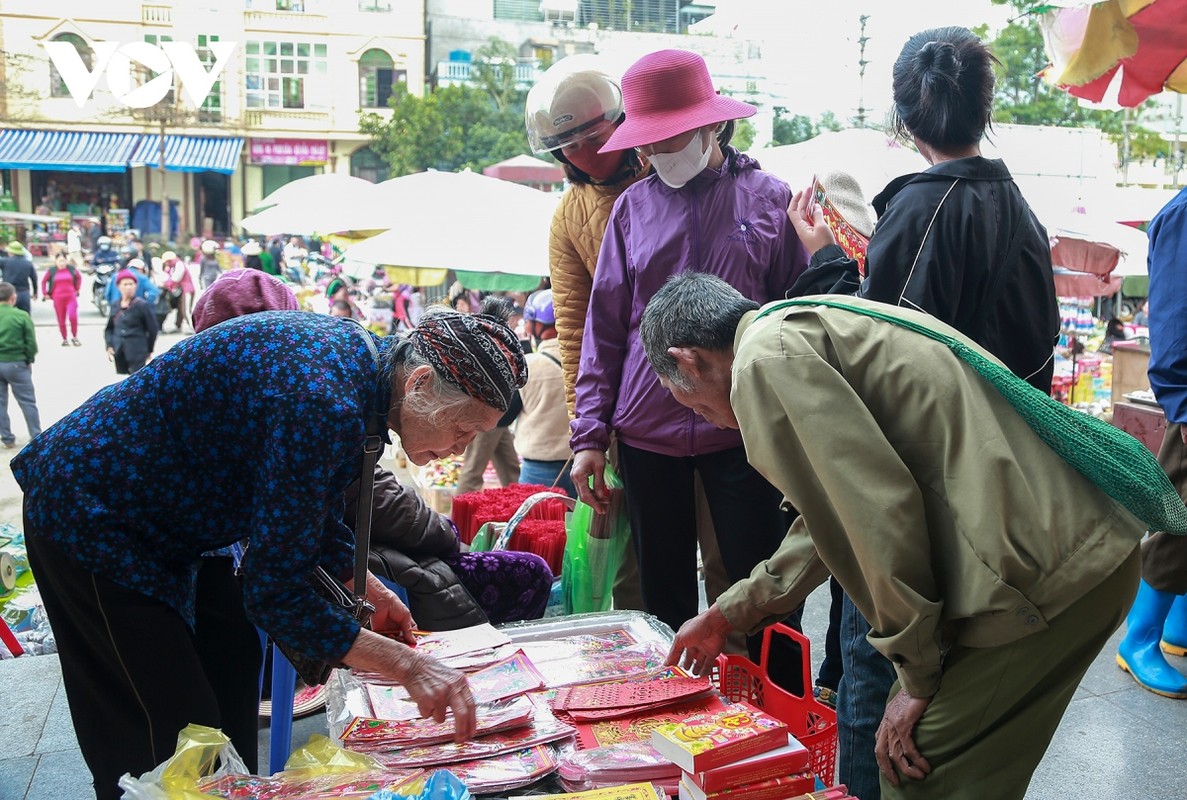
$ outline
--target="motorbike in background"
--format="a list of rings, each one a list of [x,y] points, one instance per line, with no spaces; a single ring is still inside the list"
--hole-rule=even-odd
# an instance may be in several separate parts
[[[97,263],[93,267],[94,274],[92,284],[94,305],[101,315],[106,318],[109,312],[109,307],[106,297],[107,287],[113,278],[116,270],[119,265],[118,262]]]

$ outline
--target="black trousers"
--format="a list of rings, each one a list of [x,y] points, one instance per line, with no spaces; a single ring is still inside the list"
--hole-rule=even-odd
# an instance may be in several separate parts
[[[700,472],[725,569],[731,584],[748,576],[755,565],[774,554],[795,515],[781,510],[782,495],[750,466],[743,447],[692,457],[664,456],[619,442],[618,452],[632,532],[638,558],[645,609],[675,629],[698,613],[694,472]],[[756,644],[762,637],[750,637],[751,658],[757,660]]]
[[[253,773],[258,761],[256,722],[261,651],[258,635],[244,616],[237,583],[230,569],[230,559],[207,559],[199,573],[199,597],[207,601],[194,632],[173,608],[85,569],[37,533],[25,520],[27,552],[58,646],[65,689],[79,746],[92,775],[97,800],[116,800],[123,794],[116,783],[124,772],[138,777],[173,755],[179,731],[190,722],[220,728],[228,735]]]

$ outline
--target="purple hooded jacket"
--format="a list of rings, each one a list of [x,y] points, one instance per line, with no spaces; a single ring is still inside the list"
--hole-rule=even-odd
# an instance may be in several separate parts
[[[809,261],[786,215],[791,193],[786,183],[761,170],[756,160],[727,147],[726,161],[720,169],[707,168],[680,189],[672,189],[653,175],[627,189],[615,203],[600,251],[586,320],[576,391],[576,419],[571,422],[572,452],[608,448],[611,430],[630,446],[668,456],[680,457],[715,452],[743,445],[739,431],[717,429],[680,404],[659,383],[646,358],[638,330],[645,305],[671,275],[684,271],[708,272],[722,278],[746,296],[760,303],[782,298]],[[729,169],[731,156],[735,161],[735,176]]]

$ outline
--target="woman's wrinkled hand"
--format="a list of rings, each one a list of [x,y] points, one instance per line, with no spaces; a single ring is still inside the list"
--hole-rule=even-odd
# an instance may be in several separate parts
[[[367,578],[367,599],[376,607],[371,619],[371,627],[375,632],[388,636],[411,646],[415,646],[415,638],[413,634],[416,624],[410,611],[398,596],[369,572]]]
[[[455,741],[462,742],[472,738],[476,730],[476,713],[475,702],[467,678],[463,673],[446,666],[433,657],[414,652],[414,658],[403,681],[403,685],[423,717],[431,717],[438,723],[445,722],[447,711],[453,711],[455,727]]]

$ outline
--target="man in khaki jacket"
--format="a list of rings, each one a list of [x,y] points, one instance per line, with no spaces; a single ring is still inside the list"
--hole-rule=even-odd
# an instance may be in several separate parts
[[[1126,613],[1139,580],[1137,546],[1146,526],[1045,444],[994,387],[943,344],[892,323],[847,310],[862,307],[940,331],[991,357],[962,335],[927,315],[854,298],[818,298],[848,307],[802,306],[757,312],[758,306],[710,275],[686,274],[671,280],[648,304],[641,331],[648,358],[674,397],[717,425],[741,429],[749,461],[802,513],[776,552],[679,631],[668,660],[702,670],[716,657],[729,631],[755,632],[789,612],[832,573],[872,625],[871,643],[894,663],[898,676],[878,732],[876,751],[885,798],[1021,798],[1082,676]]]

